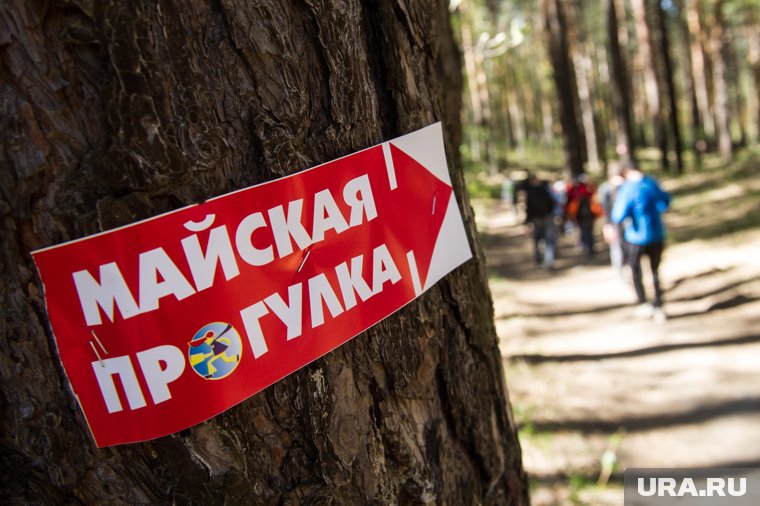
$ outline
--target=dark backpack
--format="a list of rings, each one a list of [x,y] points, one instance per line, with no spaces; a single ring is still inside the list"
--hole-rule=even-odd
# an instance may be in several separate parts
[[[578,207],[576,215],[576,219],[579,221],[586,221],[593,220],[595,217],[591,205],[591,200],[589,196],[584,196],[579,198]]]
[[[527,212],[530,216],[539,217],[543,217],[552,214],[554,207],[554,201],[546,185],[544,184],[537,187],[528,187],[527,192]]]

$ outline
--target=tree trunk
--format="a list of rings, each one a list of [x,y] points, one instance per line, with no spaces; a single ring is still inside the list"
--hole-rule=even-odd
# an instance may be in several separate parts
[[[509,115],[511,119],[512,131],[514,143],[520,157],[524,157],[526,152],[525,116],[523,112],[523,109],[520,104],[522,103],[514,86],[508,93]]]
[[[667,146],[668,146],[662,111],[660,81],[654,53],[652,47],[649,25],[647,19],[647,9],[644,0],[631,0],[632,9],[635,21],[637,42],[638,42],[639,65],[643,73],[644,81],[644,88],[647,107],[647,115],[653,126],[654,142],[661,152],[661,161],[663,169],[668,169]]]
[[[728,88],[726,76],[726,67],[724,55],[724,50],[726,34],[725,26],[722,10],[722,0],[717,0],[714,9],[714,16],[710,36],[712,52],[713,72],[713,86],[716,127],[718,139],[718,148],[721,155],[724,159],[729,159],[732,154],[732,145],[729,120],[729,105]]]
[[[682,152],[682,145],[681,134],[679,124],[679,113],[677,96],[675,87],[673,67],[670,52],[670,40],[664,10],[659,0],[653,7],[655,11],[659,35],[660,49],[663,67],[663,80],[668,92],[669,113],[668,118],[670,124],[674,150],[676,155],[677,167],[678,173],[683,173],[684,167]]]
[[[608,33],[610,44],[610,55],[613,81],[612,91],[613,103],[618,126],[617,136],[619,149],[617,150],[623,159],[635,161],[635,149],[631,115],[631,106],[632,102],[628,69],[625,58],[620,45],[620,25],[616,5],[616,0],[607,0]]]
[[[2,108],[2,252],[0,389],[2,394],[2,496],[4,504],[483,504],[527,504],[527,489],[513,422],[508,407],[489,294],[458,159],[461,77],[445,1],[346,1],[339,9],[319,0],[283,4],[265,0],[246,5],[226,0],[211,2],[54,2],[43,9],[19,0],[0,7],[3,71],[0,75]],[[118,226],[315,165],[431,123],[443,119],[453,178],[477,256],[413,303],[335,351],[217,417],[179,433],[144,443],[97,450],[65,378],[45,316],[41,290],[28,251]]]
[[[567,6],[565,13],[568,29],[568,41],[570,45],[570,55],[575,75],[575,82],[578,94],[578,107],[580,114],[580,119],[586,143],[586,159],[588,163],[588,167],[591,172],[598,173],[601,168],[600,158],[599,137],[597,131],[594,110],[594,100],[592,89],[591,69],[592,65],[583,14],[583,6],[573,2]]]
[[[754,135],[752,138],[755,143],[760,142],[760,33],[750,28],[747,30],[748,52],[748,58],[752,71],[754,86],[754,95],[751,101],[753,105],[750,109],[750,114],[755,117],[750,119],[755,123],[753,129]]]
[[[473,124],[477,127],[476,142],[471,141],[471,147],[472,159],[476,161],[483,161],[492,175],[496,172],[496,166],[492,156],[491,138],[492,114],[491,101],[483,51],[482,33],[476,42],[475,35],[471,32],[472,21],[467,0],[462,0],[459,6],[462,20],[461,27],[467,81],[473,113]]]
[[[462,49],[465,64],[464,71],[467,87],[467,91],[469,98],[470,124],[478,128],[482,126],[483,122],[483,110],[477,77],[478,73],[475,54],[475,47],[471,27],[472,24],[468,18],[468,7],[465,0],[460,5]],[[481,143],[480,136],[476,133],[470,136],[470,154],[472,161],[479,162],[481,159]]]
[[[591,73],[591,59],[588,54],[589,49],[586,43],[585,29],[583,25],[583,19],[580,11],[581,7],[569,9],[568,19],[572,20],[568,25],[574,28],[574,32],[567,38],[574,43],[575,48],[571,52],[573,68],[576,79],[580,117],[586,143],[586,152],[589,170],[594,173],[599,173],[601,166],[600,161],[598,136],[596,127],[592,92]]]
[[[554,82],[559,99],[560,120],[562,131],[566,163],[570,176],[576,176],[584,172],[585,152],[584,148],[586,144],[584,132],[578,121],[577,105],[578,99],[576,79],[570,53],[567,18],[560,0],[544,0],[543,10],[546,28],[549,39],[549,54],[552,65]]]
[[[713,114],[710,105],[706,76],[707,71],[702,40],[703,35],[700,17],[698,0],[686,0],[687,23],[691,41],[690,51],[691,55],[691,73],[695,86],[698,107],[703,127],[705,141],[702,145],[697,140],[697,145],[701,152],[709,145],[713,143],[715,138],[715,124]]]
[[[699,147],[705,144],[700,109],[697,94],[696,78],[693,73],[694,69],[694,65],[692,60],[691,41],[688,25],[685,13],[685,8],[683,0],[679,0],[677,6],[679,13],[678,19],[679,31],[682,40],[681,47],[681,56],[685,64],[684,74],[689,90],[691,123],[690,127],[691,137],[691,144],[697,166],[701,166],[701,155],[703,150]]]

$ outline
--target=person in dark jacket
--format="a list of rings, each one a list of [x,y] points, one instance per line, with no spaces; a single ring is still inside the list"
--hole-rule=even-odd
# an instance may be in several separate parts
[[[637,166],[630,164],[624,170],[626,182],[619,188],[611,214],[612,223],[624,224],[624,236],[628,250],[628,261],[631,268],[634,286],[639,304],[636,314],[643,317],[651,316],[658,322],[665,321],[667,317],[662,308],[662,293],[658,272],[664,246],[665,230],[661,215],[668,209],[671,198],[669,194],[662,190],[654,178],[644,175]],[[654,288],[654,296],[652,304],[648,303],[642,280],[641,259],[644,255],[649,256]]]
[[[556,241],[556,229],[554,223],[554,211],[556,203],[548,183],[539,179],[536,175],[531,173],[524,185],[526,212],[525,224],[532,235],[534,250],[535,263],[537,267],[545,266],[547,270],[553,270],[554,264]],[[543,252],[541,247],[543,244]]]

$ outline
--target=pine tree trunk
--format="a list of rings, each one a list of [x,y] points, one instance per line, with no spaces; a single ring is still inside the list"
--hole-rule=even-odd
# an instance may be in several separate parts
[[[245,5],[229,0],[209,2],[56,2],[43,9],[19,0],[0,6],[2,42],[2,194],[2,253],[0,386],[2,403],[0,495],[4,504],[527,504],[527,487],[513,421],[509,413],[490,300],[458,159],[461,76],[445,1],[346,1],[339,8],[319,0],[291,3],[262,0]],[[208,422],[158,440],[97,450],[59,363],[29,251],[135,221],[324,162],[439,120],[443,120],[454,182],[479,262],[470,261],[413,303],[335,351]]]
[[[760,33],[751,29],[747,29],[748,51],[748,58],[752,71],[755,95],[752,101],[753,106],[749,113],[751,117],[750,121],[754,122],[753,132],[754,132],[753,142],[760,142]]]
[[[648,10],[644,0],[631,0],[632,9],[635,21],[639,55],[640,66],[643,72],[644,80],[644,88],[647,107],[647,115],[653,126],[654,142],[661,152],[661,163],[664,170],[668,168],[667,148],[668,144],[662,111],[662,106],[660,98],[663,94],[660,89],[661,80],[658,75],[658,71],[655,54],[652,48],[651,35],[647,15]]]
[[[722,0],[717,0],[714,9],[714,17],[710,35],[712,51],[713,75],[713,88],[716,126],[719,152],[724,159],[730,159],[732,152],[732,144],[729,120],[729,105],[728,86],[726,78],[726,66],[724,52],[726,33],[722,11]]]
[[[635,161],[635,147],[631,116],[631,106],[632,102],[628,67],[620,43],[620,26],[616,4],[616,0],[607,0],[608,33],[610,44],[610,55],[613,81],[612,91],[613,103],[618,126],[618,145],[626,151],[622,154],[622,158]]]
[[[584,131],[579,121],[580,116],[578,102],[577,83],[570,52],[567,17],[562,4],[562,0],[544,0],[543,10],[549,45],[549,54],[552,65],[554,81],[559,100],[559,108],[566,162],[570,176],[576,176],[584,172],[584,163],[586,159],[585,147],[586,143]]]
[[[573,68],[577,93],[577,108],[586,144],[585,151],[589,170],[594,173],[598,173],[601,167],[600,146],[599,137],[596,126],[596,116],[594,108],[594,93],[592,75],[592,60],[590,56],[591,46],[588,39],[583,16],[583,4],[575,2],[566,4],[564,11],[568,33],[569,52]]]
[[[682,152],[682,145],[681,134],[679,124],[679,114],[678,103],[674,79],[672,62],[670,52],[670,40],[664,11],[660,3],[657,1],[653,7],[655,14],[659,35],[660,54],[662,61],[663,81],[667,90],[669,111],[665,111],[664,107],[662,112],[667,112],[667,119],[670,124],[674,150],[676,155],[677,172],[683,173],[684,167]]]
[[[679,33],[681,37],[681,56],[683,59],[685,67],[684,74],[689,91],[691,124],[690,126],[691,144],[697,166],[701,166],[701,151],[700,146],[705,144],[704,134],[702,123],[697,91],[696,79],[693,73],[694,65],[692,60],[691,41],[688,25],[685,12],[685,6],[683,0],[680,0],[677,5],[679,11],[678,20]]]
[[[702,122],[705,141],[705,146],[699,146],[704,150],[706,146],[714,143],[716,130],[715,123],[710,103],[707,82],[707,68],[702,40],[703,36],[702,24],[700,19],[699,4],[698,0],[686,0],[687,23],[691,41],[690,51],[691,55],[691,73],[695,87],[698,105]]]

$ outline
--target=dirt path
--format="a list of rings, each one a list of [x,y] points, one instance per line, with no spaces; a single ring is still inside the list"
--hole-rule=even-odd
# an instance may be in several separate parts
[[[557,272],[550,274],[533,269],[529,241],[516,221],[503,209],[495,206],[482,214],[481,230],[488,260],[497,325],[514,412],[521,429],[524,463],[533,481],[532,504],[622,504],[622,470],[628,467],[760,467],[760,230],[750,231],[708,240],[695,240],[667,248],[661,272],[666,290],[666,310],[670,317],[664,325],[634,318],[634,292],[608,266],[606,253],[591,264],[583,263],[570,238],[562,238]],[[597,486],[600,476],[613,469],[611,481],[605,488]]]

